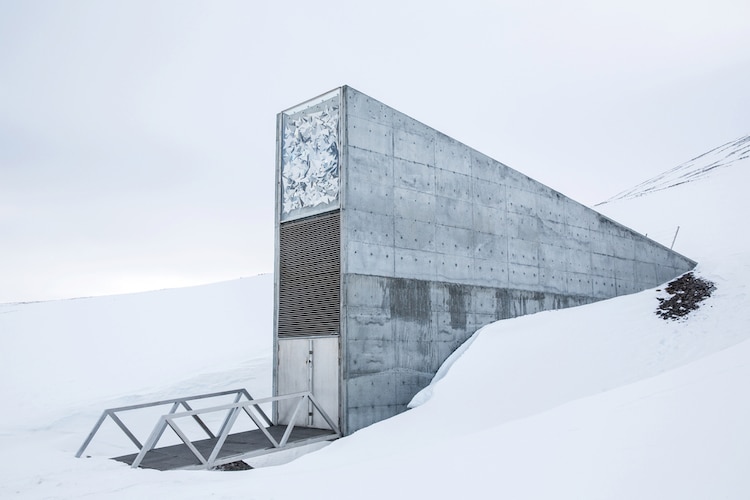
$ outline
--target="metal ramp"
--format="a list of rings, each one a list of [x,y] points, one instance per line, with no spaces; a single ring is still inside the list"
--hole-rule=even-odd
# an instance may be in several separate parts
[[[132,466],[162,470],[189,469],[210,469],[220,465],[319,442],[337,439],[340,435],[339,429],[323,410],[310,392],[305,392],[259,399],[253,399],[245,388],[108,409],[104,411],[84,442],[76,453],[76,457],[81,457],[107,418],[111,419],[138,449],[136,453],[112,458]],[[143,444],[121,419],[122,413],[169,405],[171,410],[159,417],[150,434]],[[294,406],[289,425],[274,425],[259,405],[289,400]],[[315,408],[328,425],[328,430],[294,425],[297,416],[308,413],[308,407]],[[189,404],[194,401],[233,395],[235,400],[231,403],[195,409]],[[171,429],[179,439],[179,444],[157,447],[167,429]],[[241,414],[248,416],[255,429],[232,432]],[[200,439],[191,439],[185,429],[185,421],[191,421],[197,425],[203,435]],[[207,420],[221,416],[218,431],[213,432]]]

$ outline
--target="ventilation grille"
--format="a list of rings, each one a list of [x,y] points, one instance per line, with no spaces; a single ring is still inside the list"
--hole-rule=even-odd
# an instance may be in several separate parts
[[[282,337],[338,334],[340,319],[340,222],[339,211],[334,211],[323,215],[281,224],[279,254],[280,263],[279,284],[278,335]]]

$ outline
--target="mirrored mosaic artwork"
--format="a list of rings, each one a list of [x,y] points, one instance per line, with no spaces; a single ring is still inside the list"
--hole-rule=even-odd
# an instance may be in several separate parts
[[[323,106],[321,110],[287,117],[284,125],[282,149],[282,213],[287,214],[295,210],[331,204],[337,200],[339,191],[339,165],[338,132],[339,111],[336,100]]]

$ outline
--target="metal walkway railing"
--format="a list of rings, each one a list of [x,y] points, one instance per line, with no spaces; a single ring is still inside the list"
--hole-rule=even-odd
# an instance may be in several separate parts
[[[310,392],[305,392],[259,399],[253,399],[245,388],[220,392],[120,407],[105,410],[77,452],[75,456],[80,457],[89,445],[107,417],[111,418],[139,450],[131,464],[133,468],[139,467],[148,453],[154,450],[167,428],[171,428],[181,441],[199,462],[198,468],[210,468],[226,463],[322,440],[331,440],[340,437],[340,432],[337,426],[325,412]],[[223,447],[241,413],[245,413],[265,438],[267,445],[228,455],[220,455]],[[117,413],[172,404],[168,413],[160,416],[144,445],[124,423]],[[295,426],[294,422],[301,411],[306,411],[309,403],[318,411],[330,428],[331,433],[290,441]],[[276,437],[268,430],[272,428],[276,429],[260,405],[285,400],[298,400],[292,412],[290,423],[281,435]],[[178,424],[178,420],[191,417],[206,434],[212,445],[208,456],[204,455]],[[232,403],[197,409],[191,407],[190,402],[198,400],[223,396],[235,395]],[[213,433],[200,416],[218,412],[227,412],[217,434]],[[186,411],[176,411],[181,407]]]

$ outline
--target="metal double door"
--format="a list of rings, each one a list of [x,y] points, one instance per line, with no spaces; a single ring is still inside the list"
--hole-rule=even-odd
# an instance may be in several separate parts
[[[339,424],[339,395],[340,349],[338,336],[328,337],[304,337],[278,339],[277,368],[277,395],[283,395],[309,391],[327,414],[335,423]],[[300,426],[318,428],[328,428],[327,423],[310,403],[305,411],[298,412],[294,424]],[[290,421],[297,401],[279,401],[277,409],[277,424],[290,424]]]

